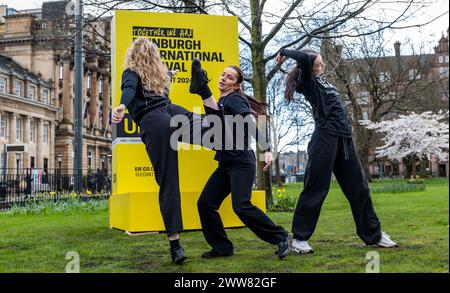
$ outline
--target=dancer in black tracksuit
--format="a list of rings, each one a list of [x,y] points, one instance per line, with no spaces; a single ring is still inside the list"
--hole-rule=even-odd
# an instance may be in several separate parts
[[[252,188],[255,175],[255,155],[249,145],[249,132],[245,129],[243,137],[237,137],[238,131],[233,131],[232,143],[233,147],[229,149],[217,150],[215,158],[219,163],[218,167],[210,177],[205,186],[198,201],[198,209],[204,236],[212,250],[201,254],[205,258],[212,258],[222,256],[230,256],[234,254],[232,242],[228,239],[221,219],[218,210],[224,199],[231,193],[233,210],[244,224],[261,239],[272,244],[278,245],[278,255],[281,260],[290,252],[290,243],[287,232],[280,226],[275,225],[266,214],[251,203]],[[219,81],[220,98],[219,105],[223,107],[227,122],[228,129],[244,127],[238,123],[229,123],[228,118],[239,116],[248,117],[252,112],[249,102],[258,103],[253,98],[245,96],[240,90],[243,79],[243,72],[237,66],[230,66],[225,69]],[[266,155],[266,170],[270,164],[271,160],[268,144],[265,139],[253,124],[258,141]],[[244,148],[239,150],[239,142],[242,138]]]
[[[145,38],[137,38],[130,47],[127,56],[127,62],[137,68],[128,68],[123,72],[121,89],[122,93],[120,105],[113,109],[112,122],[117,124],[123,119],[126,107],[134,122],[140,126],[140,136],[144,144],[155,173],[155,178],[160,188],[159,195],[159,202],[161,212],[171,248],[172,261],[177,264],[183,262],[186,258],[183,250],[179,242],[178,235],[183,229],[180,196],[178,166],[178,158],[176,145],[171,145],[171,135],[179,128],[170,126],[171,119],[177,115],[184,115],[189,122],[187,129],[183,130],[189,136],[182,136],[188,143],[201,142],[201,138],[195,140],[193,128],[197,127],[201,130],[200,135],[204,134],[209,128],[202,126],[202,118],[180,106],[172,104],[168,96],[168,82],[166,82],[170,77],[160,58],[155,45]],[[200,95],[203,99],[206,115],[216,115],[223,118],[223,109],[219,108],[207,85],[208,80],[201,69],[199,62],[194,60],[191,75],[191,84],[190,91]],[[165,83],[164,93],[158,93],[143,82],[146,72],[153,69],[155,75],[160,75],[160,81],[153,75],[147,82],[156,82],[153,86],[158,87]]]
[[[308,160],[305,172],[304,187],[297,204],[292,223],[293,241],[292,250],[301,253],[311,252],[313,250],[306,241],[310,239],[316,227],[322,205],[329,190],[332,172],[333,172],[342,190],[350,204],[358,235],[367,245],[378,244],[385,247],[395,246],[395,242],[389,239],[388,235],[381,231],[380,222],[374,210],[367,180],[358,158],[352,137],[352,129],[347,113],[336,88],[328,82],[320,77],[324,70],[325,65],[320,54],[312,51],[302,51],[282,49],[277,57],[277,61],[281,63],[288,57],[297,60],[297,66],[289,75],[286,84],[286,99],[291,102],[294,90],[303,95],[312,107],[315,121],[315,130],[308,145]]]

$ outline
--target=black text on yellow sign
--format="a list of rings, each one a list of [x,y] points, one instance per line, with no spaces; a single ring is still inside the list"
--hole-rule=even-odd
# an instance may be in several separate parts
[[[202,40],[196,39],[194,37],[194,30],[185,28],[150,27],[138,26],[133,26],[132,30],[133,40],[138,37],[146,37],[151,41],[158,46],[161,58],[166,64],[169,70],[177,70],[180,72],[187,72],[189,63],[194,59],[198,59],[202,61],[213,62],[225,62],[222,52],[210,51],[202,51]],[[177,82],[190,82],[187,80],[183,81],[181,79]],[[176,80],[171,81],[176,83]]]

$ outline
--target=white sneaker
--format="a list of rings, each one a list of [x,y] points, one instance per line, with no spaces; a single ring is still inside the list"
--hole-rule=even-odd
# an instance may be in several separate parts
[[[309,245],[307,241],[302,241],[295,239],[293,239],[291,247],[291,250],[294,252],[302,254],[311,253],[313,252],[313,250],[311,246]]]
[[[381,232],[382,234],[381,238],[377,244],[379,246],[387,248],[391,248],[397,246],[397,243],[391,240],[389,235],[384,232]]]

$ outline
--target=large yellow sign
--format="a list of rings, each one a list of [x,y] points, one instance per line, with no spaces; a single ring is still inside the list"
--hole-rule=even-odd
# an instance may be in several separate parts
[[[193,112],[204,112],[201,99],[195,95],[189,94],[190,66],[193,58],[200,59],[209,76],[211,89],[215,97],[220,96],[217,87],[219,77],[226,65],[239,65],[237,18],[233,17],[189,14],[157,13],[116,10],[112,22],[112,105],[118,105],[121,97],[120,84],[126,50],[135,38],[143,36],[148,38],[158,46],[161,57],[169,69],[180,71],[172,80],[170,98],[174,104],[178,104]],[[165,231],[159,208],[158,197],[159,188],[155,180],[153,170],[144,146],[139,137],[139,128],[127,114],[121,123],[113,126],[112,161],[112,194],[110,200],[110,226],[131,232],[154,231]],[[178,155],[183,224],[185,229],[201,229],[196,203],[198,198],[207,180],[217,166],[217,162],[213,160],[214,152],[200,147],[191,147],[191,150],[179,150]],[[225,227],[244,226],[231,209],[231,197],[227,197],[220,210]],[[251,201],[261,209],[265,210],[264,191],[254,191]]]

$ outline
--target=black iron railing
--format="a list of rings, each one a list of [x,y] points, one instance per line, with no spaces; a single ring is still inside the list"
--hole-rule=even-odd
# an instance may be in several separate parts
[[[0,210],[8,210],[12,205],[21,204],[31,201],[42,200],[57,200],[65,198],[78,197],[85,197],[89,198],[98,197],[108,197],[111,192],[111,177],[105,174],[98,174],[94,173],[83,176],[83,191],[79,194],[73,194],[74,180],[74,174],[62,174],[56,170],[52,173],[37,171],[29,172],[21,171],[16,174],[0,174]]]

